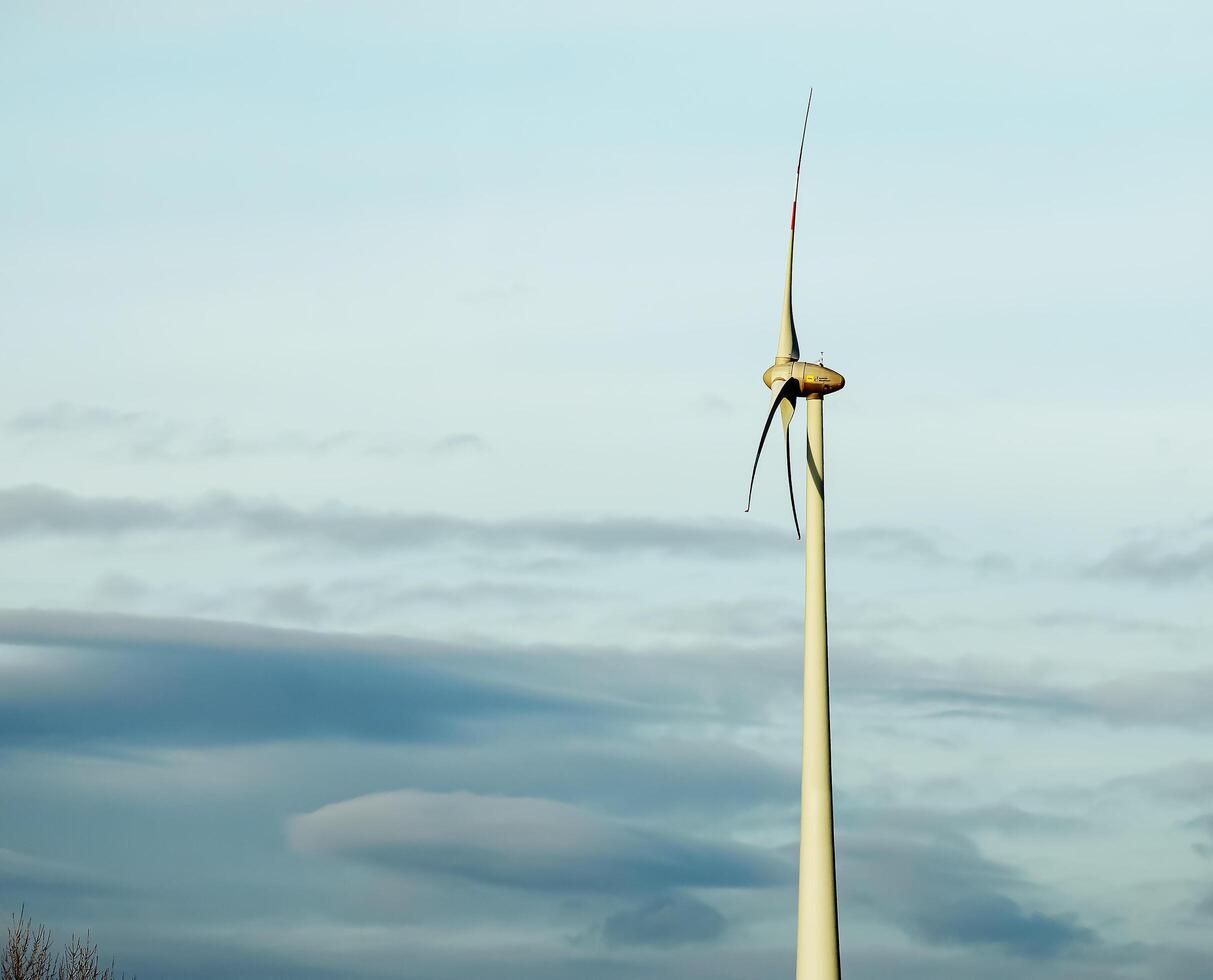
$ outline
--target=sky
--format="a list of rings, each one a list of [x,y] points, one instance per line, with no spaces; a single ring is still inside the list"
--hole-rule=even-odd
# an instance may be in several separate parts
[[[803,567],[774,453],[760,469],[753,513],[741,513],[777,334],[794,155],[807,88],[814,86],[798,221],[796,319],[802,350],[848,377],[826,408],[831,657],[842,961],[847,980],[1193,980],[1213,963],[1213,463],[1210,458],[1213,10],[1196,0],[792,3],[320,2],[43,3],[0,6],[0,458],[0,913],[24,909],[61,937],[86,931],[140,979],[750,980],[793,972]]]

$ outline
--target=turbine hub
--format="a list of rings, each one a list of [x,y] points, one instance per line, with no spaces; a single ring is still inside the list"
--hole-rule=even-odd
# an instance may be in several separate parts
[[[795,379],[799,385],[799,393],[801,397],[810,398],[820,397],[841,389],[846,383],[842,375],[820,364],[801,361],[780,363],[778,361],[763,374],[763,380],[768,388],[772,388],[781,381],[791,378]]]

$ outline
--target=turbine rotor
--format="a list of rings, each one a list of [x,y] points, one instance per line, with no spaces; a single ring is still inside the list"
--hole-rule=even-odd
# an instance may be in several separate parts
[[[783,427],[788,485],[794,523],[798,539],[800,534],[792,472],[790,444],[790,425],[795,412],[797,398],[820,398],[843,387],[846,382],[842,375],[824,366],[799,360],[799,346],[794,323],[792,293],[796,218],[800,173],[812,96],[810,89],[798,155],[790,224],[790,230],[783,306],[776,353],[773,364],[764,372],[763,381],[772,393],[752,470],[746,512],[750,509],[758,462],[776,411],[779,410]]]

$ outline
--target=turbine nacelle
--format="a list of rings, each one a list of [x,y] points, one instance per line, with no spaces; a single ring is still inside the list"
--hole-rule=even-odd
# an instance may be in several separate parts
[[[763,382],[770,389],[774,390],[790,379],[795,380],[800,388],[794,394],[802,397],[819,397],[841,389],[846,383],[842,375],[818,363],[799,361],[778,361],[763,374]]]

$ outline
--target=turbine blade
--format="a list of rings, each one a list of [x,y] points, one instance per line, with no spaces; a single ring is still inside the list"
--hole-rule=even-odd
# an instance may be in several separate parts
[[[783,427],[789,495],[797,539],[801,537],[798,520],[792,472],[792,459],[790,449],[790,437],[789,428],[795,412],[796,405],[795,400],[786,400],[780,401],[780,409]]]
[[[749,513],[757,467],[763,446],[776,410],[782,401],[786,399],[794,400],[799,392],[799,384],[794,378],[789,378],[772,389],[772,396],[767,416],[763,427],[754,461],[745,511]]]
[[[805,114],[796,172],[790,226],[790,232],[784,300],[776,357],[776,363],[799,360],[798,340],[795,329],[792,305],[792,286],[796,213],[801,165],[812,96],[811,88]]]

